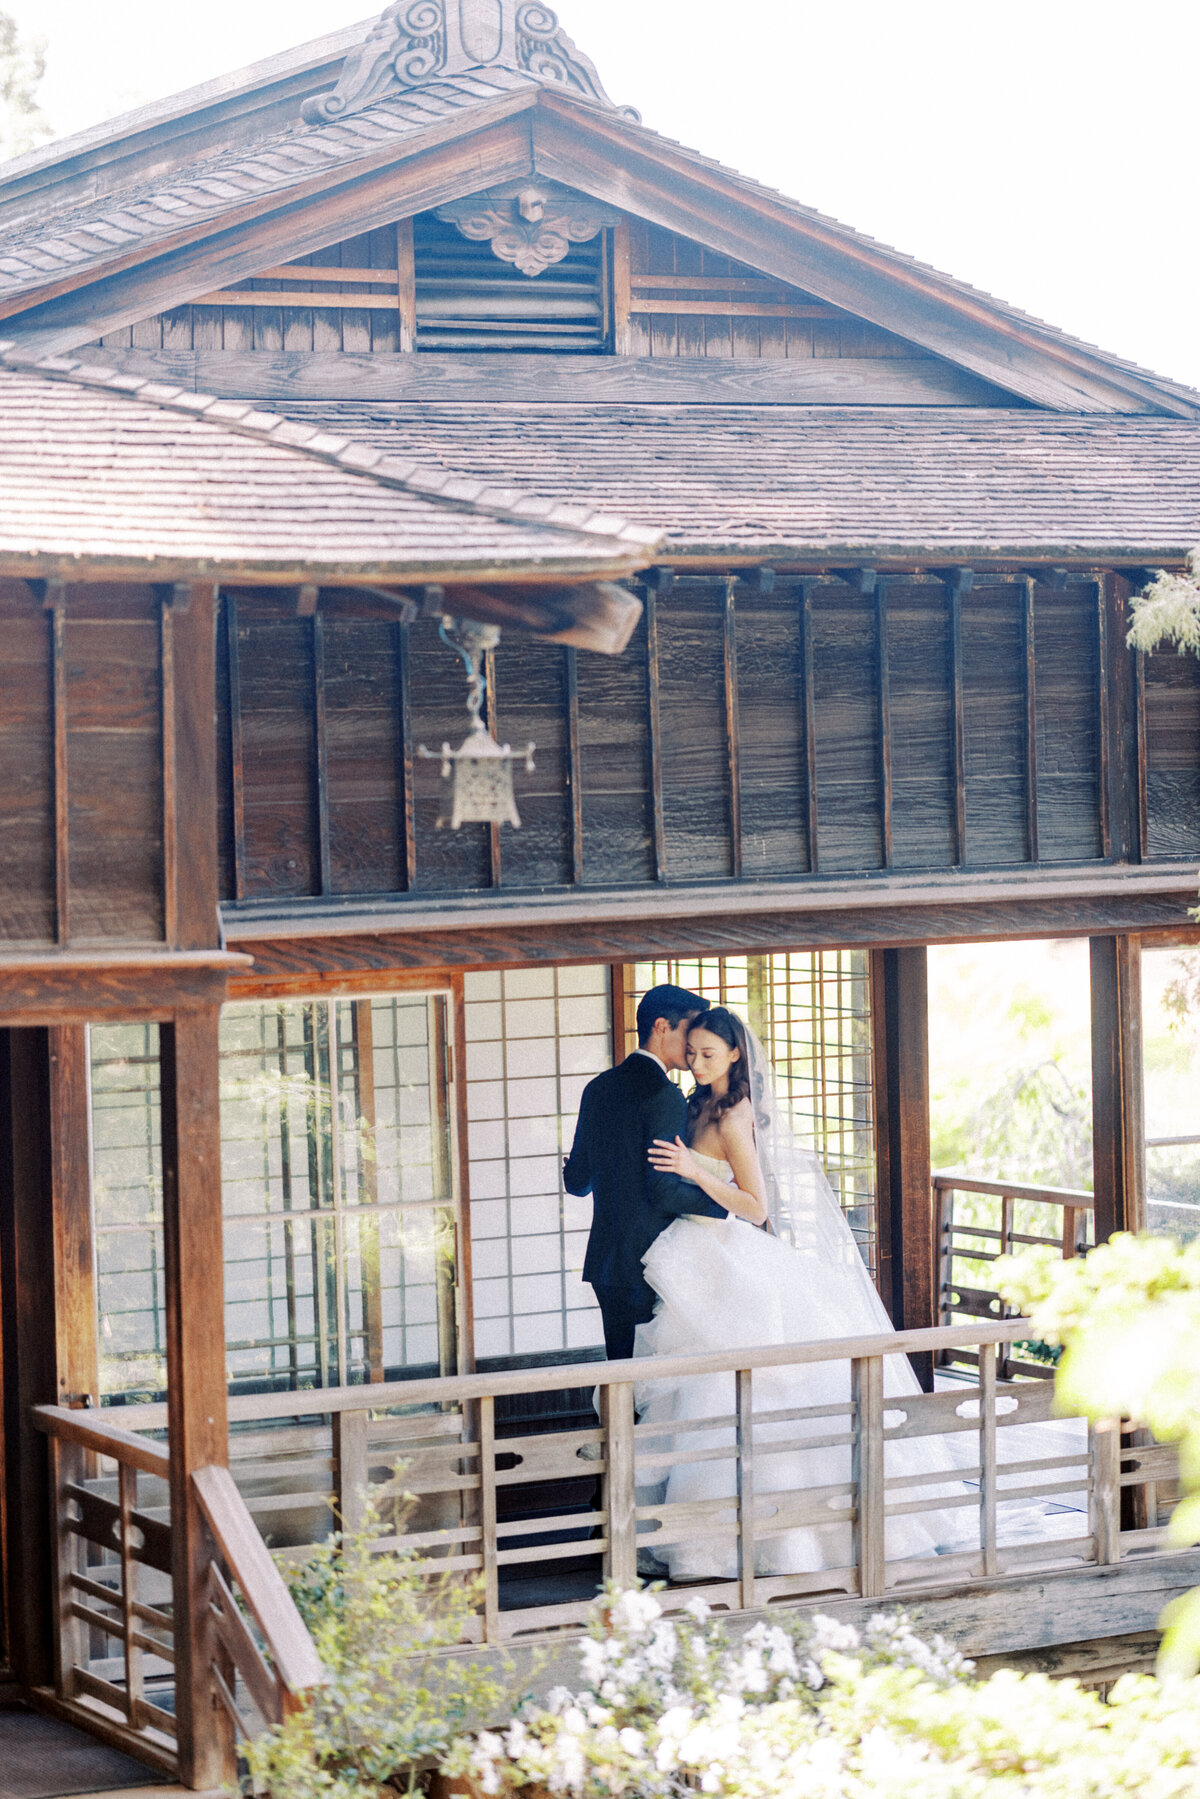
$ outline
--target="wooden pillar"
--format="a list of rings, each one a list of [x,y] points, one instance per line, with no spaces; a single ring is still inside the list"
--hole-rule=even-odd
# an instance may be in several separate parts
[[[48,1463],[45,1441],[29,1422],[33,1405],[56,1402],[49,1047],[46,1029],[11,1029],[0,1033],[0,1263],[3,1273],[5,1608],[7,1658],[18,1680],[29,1687],[51,1684],[53,1673],[50,1570],[52,1549]]]
[[[3,1142],[0,1242],[4,1321],[7,1616],[13,1669],[28,1686],[52,1680],[50,1622],[51,1521],[46,1442],[29,1424],[30,1407],[43,1402],[79,1406],[98,1403],[98,1366],[92,1245],[86,1029],[75,1026],[4,1031],[0,1081],[0,1138]]]
[[[176,1691],[181,1781],[192,1788],[216,1788],[231,1778],[233,1746],[226,1715],[215,1707],[210,1669],[212,1652],[207,1606],[208,1536],[192,1487],[192,1474],[200,1468],[228,1463],[220,1159],[218,1059],[219,1007],[179,1013],[161,1032],[162,1162],[168,1402],[176,1671]]]
[[[1140,939],[1129,934],[1091,938],[1090,944],[1093,1142],[1096,1241],[1103,1241],[1116,1232],[1142,1230],[1145,1220],[1141,978]]]
[[[897,1330],[931,1328],[936,1322],[934,1222],[931,1193],[928,1033],[927,956],[923,947],[873,951],[873,979],[878,1200],[883,1258],[881,1271],[890,1274],[890,1313]],[[913,1357],[913,1365],[926,1390],[932,1390],[932,1357]]]

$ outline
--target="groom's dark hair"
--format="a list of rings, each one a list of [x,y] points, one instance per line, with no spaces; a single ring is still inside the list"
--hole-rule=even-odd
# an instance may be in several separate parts
[[[637,1007],[636,1022],[639,1046],[644,1046],[651,1036],[656,1019],[663,1018],[671,1029],[675,1029],[681,1021],[703,1014],[710,1009],[710,1001],[673,984],[660,984],[647,991]]]

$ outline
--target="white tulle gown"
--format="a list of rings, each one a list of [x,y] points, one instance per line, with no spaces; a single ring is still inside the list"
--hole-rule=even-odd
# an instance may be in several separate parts
[[[677,1356],[884,1332],[892,1328],[875,1292],[864,1298],[866,1271],[835,1201],[829,1196],[844,1236],[801,1231],[797,1247],[731,1216],[723,1220],[687,1215],[669,1224],[644,1257],[645,1278],[660,1298],[653,1320],[638,1327],[635,1354]],[[755,1424],[756,1572],[767,1576],[851,1566],[851,1526],[846,1522],[789,1524],[789,1515],[823,1509],[825,1500],[813,1489],[846,1486],[852,1473],[849,1446],[794,1448],[771,1456],[768,1444],[849,1434],[849,1416]],[[672,1432],[671,1425],[710,1418],[727,1420],[735,1410],[732,1373],[643,1382],[636,1390],[640,1424],[662,1424],[662,1438],[641,1446],[645,1454],[733,1448],[732,1429]],[[849,1407],[849,1362],[837,1361],[754,1371],[754,1414],[814,1407]],[[888,1476],[929,1473],[930,1484],[904,1496],[936,1501],[967,1492],[953,1469],[972,1453],[969,1441],[927,1437],[888,1444]],[[975,1519],[971,1506],[889,1519],[886,1526],[887,1559],[907,1559],[970,1546]],[[686,1528],[686,1541],[658,1548],[654,1534],[639,1535],[639,1547],[658,1557],[676,1580],[731,1577],[737,1572],[736,1536],[730,1531],[706,1538],[700,1521]],[[697,1461],[671,1468],[665,1481],[638,1488],[643,1505],[734,1498],[737,1471],[732,1458]],[[884,1360],[884,1395],[900,1400],[921,1390],[905,1356]],[[694,1152],[699,1163],[726,1182],[733,1178],[729,1164]],[[845,1495],[830,1501],[840,1512],[848,1509]],[[733,1508],[718,1513],[718,1522],[735,1519]],[[903,1415],[893,1408],[885,1424]]]

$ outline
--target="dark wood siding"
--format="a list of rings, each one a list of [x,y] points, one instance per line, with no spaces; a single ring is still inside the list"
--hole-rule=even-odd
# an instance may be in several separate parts
[[[437,750],[467,733],[463,666],[428,619],[409,627],[331,617],[323,626],[324,730],[317,730],[314,621],[242,611],[238,628],[241,728],[231,718],[227,677],[222,684],[226,771],[243,745],[246,896],[557,889],[654,883],[659,859],[670,882],[735,878],[740,853],[743,880],[1015,867],[1033,862],[1084,863],[1103,859],[1101,653],[1096,579],[1034,584],[1019,574],[962,590],[956,666],[953,577],[888,576],[879,591],[870,580],[782,577],[766,592],[756,577],[682,576],[652,599],[656,653],[652,658],[645,618],[623,656],[607,659],[507,634],[494,658],[493,715],[501,742],[537,745],[537,771],[515,775],[522,828],[437,830],[442,781],[436,761],[414,761],[411,851],[405,839],[405,740]],[[1147,835],[1151,857],[1189,857],[1200,851],[1200,665],[1192,658],[1154,657],[1146,664]],[[401,723],[401,632],[407,632],[410,711]],[[237,843],[225,842],[223,868],[230,898]],[[1133,744],[1112,742],[1113,765],[1134,755]],[[237,812],[228,797],[221,818],[228,839]],[[956,685],[963,725],[956,748]],[[656,842],[655,777],[662,806]]]
[[[1147,847],[1151,859],[1194,859],[1200,851],[1200,659],[1193,655],[1159,652],[1144,658],[1144,689],[1146,756]]]
[[[3,635],[4,653],[0,658],[0,843],[0,930],[7,941],[46,942],[54,936],[55,913],[54,775],[50,619],[23,581],[0,582],[0,631]]]

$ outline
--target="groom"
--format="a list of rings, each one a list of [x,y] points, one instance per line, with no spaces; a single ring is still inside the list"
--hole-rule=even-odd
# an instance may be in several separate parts
[[[572,1151],[564,1164],[564,1186],[574,1196],[593,1195],[593,1219],[582,1277],[593,1286],[603,1319],[606,1353],[611,1361],[633,1355],[635,1326],[650,1319],[656,1299],[643,1274],[642,1257],[674,1217],[686,1213],[723,1218],[727,1214],[689,1181],[653,1170],[646,1155],[654,1138],[670,1141],[685,1135],[686,1105],[679,1088],[668,1079],[668,1071],[685,1069],[688,1027],[709,1008],[709,1002],[681,988],[664,984],[647,991],[636,1011],[638,1046],[622,1063],[592,1080],[584,1090]]]

